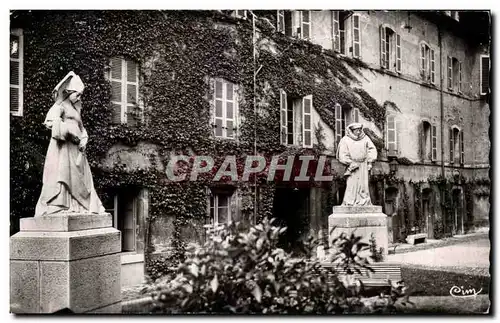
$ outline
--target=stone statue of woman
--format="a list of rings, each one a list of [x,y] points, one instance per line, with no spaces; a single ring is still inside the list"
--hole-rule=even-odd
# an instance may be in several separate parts
[[[370,139],[363,131],[363,125],[359,123],[352,123],[346,129],[346,134],[339,142],[337,153],[337,160],[348,167],[344,175],[347,177],[346,182],[346,189],[343,201],[341,206],[367,206],[372,205],[369,190],[369,171],[372,167],[372,163],[377,159],[377,152],[376,148]]]
[[[85,153],[88,137],[87,133],[82,123],[81,114],[82,107],[80,98],[85,87],[79,76],[70,71],[59,83],[53,91],[55,103],[50,109],[43,124],[52,132],[44,166],[42,191],[35,212],[35,216],[45,216],[61,212],[80,213],[104,213],[104,208],[95,191],[91,171]]]

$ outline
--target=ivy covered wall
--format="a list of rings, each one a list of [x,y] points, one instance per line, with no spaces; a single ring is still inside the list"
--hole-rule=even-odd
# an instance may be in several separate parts
[[[232,18],[227,13],[211,11],[16,11],[11,17],[13,27],[24,28],[24,116],[11,118],[11,233],[18,231],[18,218],[32,216],[40,192],[43,164],[50,134],[42,125],[45,115],[52,103],[50,94],[54,86],[71,70],[80,75],[86,87],[83,97],[83,122],[90,136],[87,153],[98,193],[104,201],[109,200],[112,188],[135,186],[148,188],[150,195],[149,222],[159,217],[173,217],[174,244],[182,244],[181,229],[191,219],[205,218],[207,209],[207,187],[212,184],[212,173],[195,182],[170,182],[161,168],[128,169],[126,164],[104,162],[115,145],[134,147],[139,143],[145,142],[156,147],[159,160],[165,165],[172,154],[211,155],[219,166],[226,155],[236,155],[239,161],[254,152],[254,142],[259,153],[268,157],[274,154],[291,155],[307,154],[318,156],[331,144],[320,140],[322,131],[317,128],[314,148],[291,148],[280,145],[279,89],[297,96],[313,95],[313,107],[330,130],[335,130],[335,104],[359,108],[363,118],[377,131],[367,131],[381,153],[385,147],[382,134],[386,108],[396,106],[390,102],[379,103],[360,87],[358,80],[364,65],[361,61],[343,57],[305,41],[288,37],[275,31],[275,12],[259,12],[256,60],[254,64],[252,26],[251,21]],[[141,67],[141,99],[145,108],[145,123],[134,127],[111,124],[111,87],[105,75],[109,67],[109,57],[121,56],[138,61]],[[213,139],[210,118],[211,78],[222,78],[241,86],[239,110],[243,120],[238,141]],[[258,218],[272,215],[275,184],[267,182],[258,174],[259,192]],[[244,201],[242,216],[248,219],[254,214],[251,182],[230,183],[239,187]],[[261,67],[255,85],[255,99],[258,113],[254,114],[254,68]],[[340,168],[326,171],[338,178]],[[310,186],[320,186],[320,183],[306,182]],[[325,200],[334,200],[330,195]]]

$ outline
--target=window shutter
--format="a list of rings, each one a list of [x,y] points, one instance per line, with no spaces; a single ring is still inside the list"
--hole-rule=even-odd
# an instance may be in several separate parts
[[[452,80],[453,82],[452,75],[452,58],[449,56],[447,56],[447,68],[448,88],[451,89],[452,89],[453,85]]]
[[[387,68],[387,60],[386,41],[386,29],[384,26],[380,26],[380,38],[381,50],[380,48],[381,56],[381,65],[382,67]]]
[[[432,160],[435,161],[437,160],[437,127],[434,125],[432,125],[431,130],[431,137],[432,143],[431,141],[432,153]]]
[[[333,11],[333,33],[334,47],[334,51],[340,52],[340,32],[339,15],[339,11]]]
[[[396,71],[400,73],[401,73],[402,65],[402,60],[401,43],[401,39],[400,34],[396,34]]]
[[[459,78],[458,91],[461,92],[462,92],[462,62],[460,62],[458,63],[459,69]]]
[[[214,135],[217,137],[223,137],[223,113],[224,99],[223,95],[224,91],[224,83],[220,80],[216,80],[214,84],[215,88],[215,102],[214,125]]]
[[[277,10],[277,31],[280,32],[284,32],[285,28],[285,19],[284,10]]]
[[[337,103],[335,106],[335,125],[336,143],[337,147],[339,143],[342,138],[342,126],[343,128],[342,121],[342,107],[341,105]]]
[[[435,53],[434,49],[432,49],[430,50],[431,68],[431,81],[434,85],[435,83]]]
[[[310,30],[311,24],[310,15],[310,11],[306,10],[302,10],[301,13],[301,38],[304,39],[309,39],[310,37]]]
[[[287,143],[287,95],[285,91],[281,90],[280,91],[280,143],[284,145],[288,144]]]
[[[122,118],[123,107],[122,109],[123,103],[124,93],[122,84],[124,80],[122,80],[123,74],[123,59],[115,57],[111,59],[110,66],[111,93],[112,113],[112,118],[111,122],[114,124],[118,124],[122,123],[123,117]]]
[[[359,121],[359,110],[358,108],[354,108],[353,111],[353,119],[355,123],[358,123]]]
[[[235,136],[235,88],[233,84],[228,82],[225,82],[225,121],[225,129],[226,133],[225,137],[230,138],[234,138]]]
[[[449,131],[449,137],[450,155],[450,163],[454,163],[454,147],[453,132],[453,128],[450,128]]]
[[[17,29],[11,30],[10,37],[10,107],[10,111],[12,115],[18,116],[22,116],[23,112],[23,55],[24,51],[23,36],[22,30]]]
[[[130,60],[126,60],[126,86],[125,90],[126,96],[126,101],[125,103],[127,108],[126,115],[127,124],[133,127],[137,125],[140,121],[141,117],[138,104],[138,67],[135,62]]]
[[[397,147],[396,130],[396,126],[395,117],[393,116],[388,116],[387,119],[387,130],[388,156],[397,156]]]
[[[360,57],[360,24],[359,15],[353,15],[353,56],[356,57]]]
[[[303,143],[304,147],[306,147],[310,148],[313,146],[312,141],[312,95],[308,95],[308,96],[303,97],[302,101],[303,121]]]
[[[489,56],[481,56],[480,63],[480,94],[483,95],[489,94],[490,90],[490,61]]]
[[[464,137],[463,130],[459,132],[460,138],[459,137],[460,148],[460,164],[462,164],[463,165],[465,160],[464,155]]]

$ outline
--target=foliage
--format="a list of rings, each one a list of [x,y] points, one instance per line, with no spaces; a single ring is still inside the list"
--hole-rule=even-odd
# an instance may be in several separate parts
[[[377,245],[375,237],[373,233],[372,232],[370,239],[370,243],[369,245],[371,257],[375,262],[380,262],[384,260],[383,257],[383,253],[384,251],[382,247],[379,248]]]
[[[367,136],[368,136],[375,146],[377,150],[378,154],[378,158],[380,158],[381,152],[383,152],[385,149],[385,144],[384,139],[377,136],[371,129],[367,128],[363,128],[363,130]]]
[[[412,165],[414,164],[411,160],[406,157],[398,157],[397,160],[399,164],[404,165]]]
[[[375,311],[380,312],[393,311],[395,302],[404,296],[404,287],[395,285],[392,295],[386,295],[367,300],[361,297],[363,286],[349,279],[339,279],[336,273],[322,267],[318,259],[314,258],[312,250],[316,243],[311,239],[305,242],[304,247],[311,257],[294,259],[282,249],[277,247],[278,238],[286,229],[273,226],[273,220],[266,220],[246,231],[238,230],[238,224],[233,224],[228,228],[221,227],[210,230],[211,237],[204,246],[195,249],[178,268],[175,275],[167,276],[152,286],[151,290],[155,291],[154,300],[157,312],[168,313],[206,313],[217,314],[226,313],[249,314],[304,314],[345,313]],[[367,267],[366,259],[359,256],[358,252],[364,250],[367,245],[360,242],[360,237],[344,236],[335,241],[337,252],[330,254],[334,261],[340,261],[340,265],[354,271],[358,266]]]
[[[180,260],[177,254],[171,254],[167,256],[162,256],[155,258],[150,257],[150,258],[146,260],[146,270],[147,276],[152,282],[164,276],[173,274],[176,269],[181,262],[181,258]]]

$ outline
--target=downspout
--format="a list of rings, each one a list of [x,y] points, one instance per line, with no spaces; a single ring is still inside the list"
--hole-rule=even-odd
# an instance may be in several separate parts
[[[440,28],[438,24],[438,40],[440,55],[440,118],[441,140],[441,174],[444,179],[445,174],[444,161],[444,113],[443,92],[443,82],[444,84],[443,75],[443,71],[442,64],[443,60],[442,45],[442,34]]]
[[[443,75],[443,61],[442,38],[442,32],[440,27],[438,23],[437,27],[438,29],[438,41],[440,62],[439,67],[440,65],[440,115],[441,149],[441,173],[443,180],[445,177],[444,158],[445,154],[444,149],[444,113],[443,90],[443,86],[444,82]],[[441,208],[441,214],[443,226],[444,234],[446,234],[446,220],[445,199],[445,194],[444,190],[440,190]],[[434,229],[434,222],[433,227]]]

